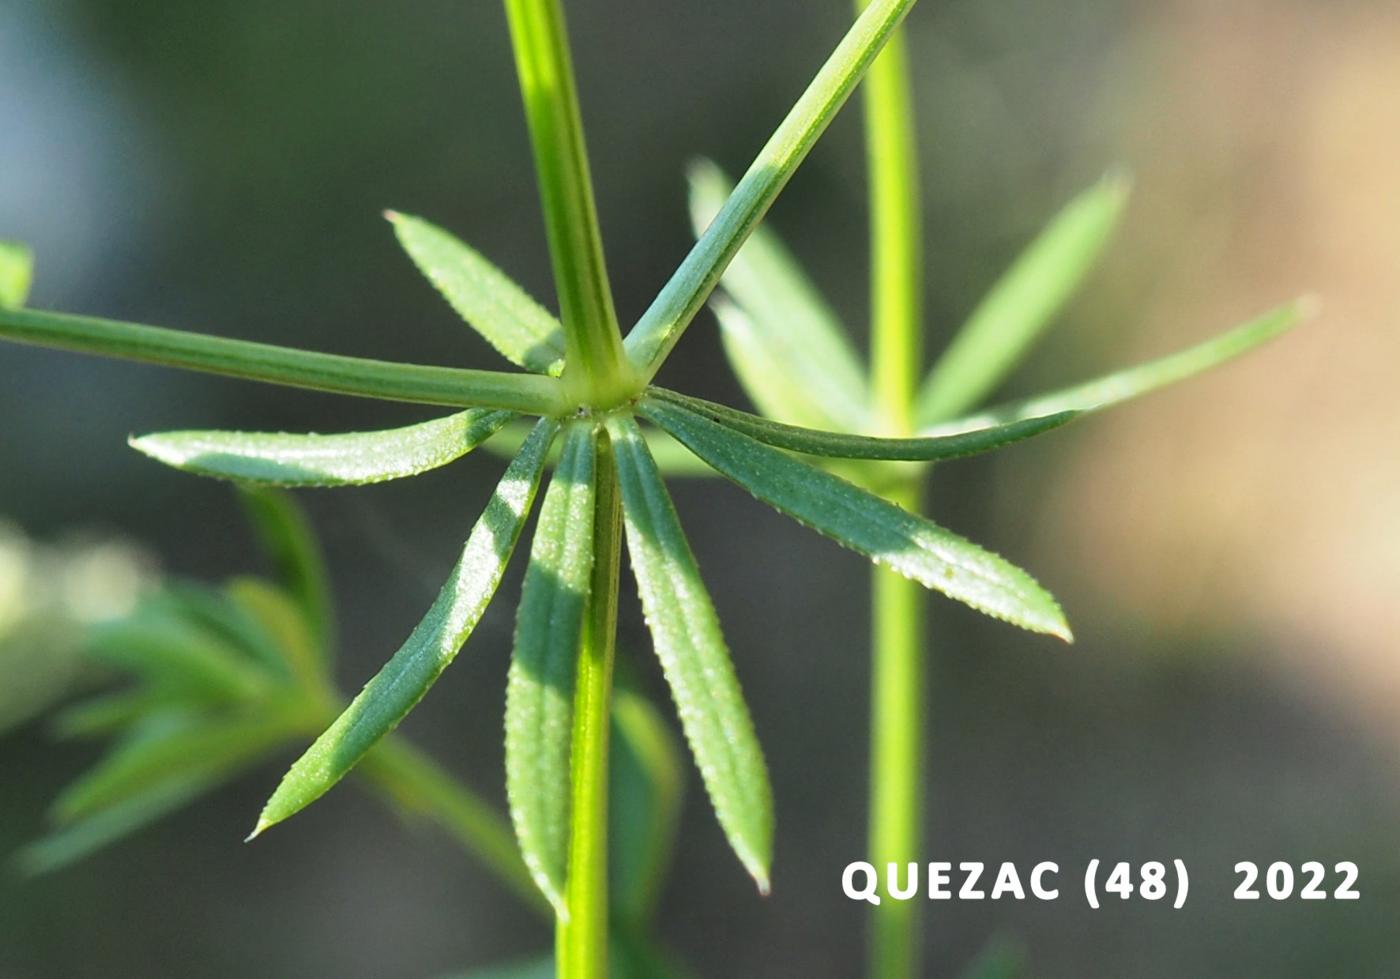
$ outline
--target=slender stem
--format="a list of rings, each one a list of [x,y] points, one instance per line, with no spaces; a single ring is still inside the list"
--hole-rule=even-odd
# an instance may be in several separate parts
[[[517,66],[531,138],[567,348],[565,375],[588,400],[630,396],[625,386],[633,374],[622,352],[622,340],[608,280],[561,0],[505,0]]]
[[[0,310],[0,337],[28,344],[70,350],[289,386],[387,400],[460,407],[477,406],[554,415],[563,409],[563,388],[557,379],[532,375],[407,364],[322,353],[96,318],[28,310]]]
[[[870,71],[865,90],[872,257],[872,388],[879,422],[889,435],[906,436],[912,431],[922,363],[922,229],[915,126],[905,38],[901,30],[892,37]],[[877,568],[872,577],[872,709],[869,852],[876,866],[918,860],[922,818],[922,743],[924,728],[924,673],[923,592],[913,581]],[[919,923],[916,903],[887,900],[873,910],[868,957],[870,979],[911,979],[919,973]],[[919,507],[923,475],[912,473],[883,490],[888,500],[913,511]],[[869,0],[856,0],[858,10]]]
[[[506,820],[488,803],[409,742],[395,735],[389,735],[365,757],[360,767],[365,776],[399,808],[424,815],[436,822],[530,908],[547,916],[550,912],[549,905],[529,875],[512,832]]]
[[[609,902],[607,845],[610,708],[613,675],[621,530],[620,499],[612,453],[605,430],[600,429],[597,468],[594,561],[587,617],[578,663],[573,725],[570,846],[566,892],[567,920],[560,923],[557,945],[557,974],[560,979],[601,979],[607,975]]]

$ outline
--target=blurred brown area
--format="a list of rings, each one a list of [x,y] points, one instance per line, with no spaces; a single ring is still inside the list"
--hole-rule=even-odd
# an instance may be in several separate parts
[[[928,977],[952,977],[997,933],[1021,939],[1036,976],[1391,978],[1400,974],[1397,648],[1397,313],[1400,288],[1400,12],[1390,0],[1201,2],[1129,0],[923,0],[910,19],[926,192],[929,347],[935,349],[1060,203],[1118,164],[1137,176],[1128,220],[1105,264],[1005,393],[1026,393],[1180,347],[1305,291],[1322,297],[1321,317],[1242,363],[998,456],[941,469],[928,508],[939,520],[1029,567],[1066,602],[1079,642],[1064,649],[931,599],[928,859],[990,861],[1187,859],[1196,882],[1186,911],[1132,903],[1091,914],[1073,892],[1054,904],[958,904],[930,908]],[[499,367],[400,256],[378,211],[389,206],[424,215],[460,233],[543,298],[550,280],[503,18],[493,3],[13,0],[0,5],[0,235],[32,241],[39,257],[34,304],[370,356]],[[238,842],[279,772],[268,769],[85,865],[39,881],[0,874],[0,979],[176,976],[425,977],[547,947],[548,932],[441,838],[406,831],[349,788],[248,848]],[[867,604],[864,564],[720,483],[678,485],[675,498],[720,611],[774,776],[779,824],[773,896],[756,897],[692,782],[677,865],[660,921],[664,938],[704,976],[845,977],[859,974],[864,911],[840,896],[840,868],[864,854]],[[636,316],[688,247],[682,171],[697,153],[741,170],[850,21],[845,2],[568,0],[599,202],[622,317]],[[158,468],[125,448],[129,432],[198,427],[324,431],[401,424],[424,412],[0,346],[0,513],[46,541],[94,525],[144,543],[174,572],[212,581],[256,567],[257,556],[226,488]],[[407,484],[303,495],[336,568],[346,688],[362,684],[424,612],[500,467],[476,457]],[[846,111],[771,215],[858,337],[864,334],[867,266],[860,116]],[[500,723],[518,565],[472,642],[405,729],[484,793],[501,799]],[[0,854],[37,835],[56,790],[93,757],[31,725],[0,739]],[[1364,899],[1352,905],[1231,901],[1236,860],[1356,860]],[[664,380],[697,393],[741,404],[707,317],[688,334]],[[623,642],[658,701],[666,697],[633,596],[623,596]]]

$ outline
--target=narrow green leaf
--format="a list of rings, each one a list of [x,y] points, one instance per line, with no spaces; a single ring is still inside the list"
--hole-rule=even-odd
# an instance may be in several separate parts
[[[1016,367],[1095,264],[1123,213],[1131,185],[1126,177],[1115,173],[1073,199],[1048,225],[985,296],[936,363],[919,393],[917,416],[920,426],[935,423],[977,405]]]
[[[610,775],[609,807],[610,871],[610,894],[614,917],[636,927],[652,916],[674,848],[684,781],[681,755],[674,736],[658,710],[641,695],[623,683],[615,688],[612,708],[614,737]]]
[[[20,242],[0,240],[0,309],[16,309],[22,307],[27,299],[32,280],[33,258],[31,250]]]
[[[635,420],[616,415],[607,422],[615,448],[629,552],[649,628],[684,729],[717,816],[735,852],[763,892],[767,893],[773,829],[772,795],[762,754],[715,612],[661,477],[648,453]],[[670,407],[659,406],[663,417]]]
[[[690,409],[729,428],[769,445],[810,455],[850,459],[940,461],[985,453],[1057,428],[1076,417],[1076,412],[1066,412],[1023,420],[944,437],[880,438],[814,430],[787,425],[708,401],[653,387],[648,397]]]
[[[196,431],[163,433],[131,438],[129,445],[150,457],[183,471],[248,483],[277,486],[334,486],[371,484],[415,475],[453,462],[482,443],[512,416],[509,412],[473,409],[447,417],[394,430],[333,435]]]
[[[427,614],[396,653],[345,710],[288,771],[263,810],[253,836],[299,812],[331,788],[418,703],[464,645],[496,591],[529,512],[541,478],[545,456],[558,428],[552,420],[542,420],[498,485],[496,491],[469,536],[457,565]]]
[[[813,529],[885,566],[986,614],[1030,630],[1070,639],[1070,630],[1056,601],[1023,570],[945,529],[834,476],[751,439],[684,407],[649,399],[641,404],[640,413],[666,430],[720,472],[768,504]]]
[[[53,807],[57,820],[70,823],[173,782],[197,779],[211,782],[226,779],[299,731],[306,724],[306,707],[298,702],[264,703],[253,713],[178,725],[159,735],[138,738],[116,749],[110,756],[64,791]]]
[[[392,223],[398,240],[418,268],[440,292],[459,315],[509,361],[532,372],[557,376],[563,369],[565,348],[562,327],[558,320],[487,259],[452,234],[420,218],[391,211],[385,214]]]
[[[669,436],[649,428],[644,431],[648,447],[662,472],[668,477],[705,478],[716,477],[715,471]],[[512,457],[529,433],[531,424],[513,422],[506,425],[482,447],[490,453],[507,457]],[[557,464],[560,446],[556,443],[549,460],[551,465]]]
[[[87,649],[90,656],[97,661],[141,676],[157,688],[182,690],[217,701],[237,701],[259,697],[268,687],[268,677],[235,646],[190,620],[182,620],[162,612],[158,605],[147,605],[127,618],[96,626],[92,631]]]
[[[224,647],[252,666],[261,667],[260,671],[282,681],[293,677],[283,649],[279,648],[275,640],[247,609],[232,599],[225,590],[212,588],[199,584],[176,580],[167,582],[159,593],[146,601],[145,606],[158,614],[211,635]]]
[[[170,706],[173,698],[167,693],[139,687],[90,698],[64,708],[53,717],[52,728],[62,738],[83,738],[107,736],[131,726],[156,711]]]
[[[320,545],[304,512],[291,493],[246,485],[239,488],[239,493],[249,520],[265,552],[274,565],[277,578],[297,601],[317,644],[320,660],[324,665],[331,660],[334,648],[334,610],[328,572]]]
[[[995,407],[927,428],[923,434],[933,436],[960,433],[1065,411],[1082,412],[1102,410],[1191,377],[1232,360],[1282,334],[1313,314],[1318,303],[1310,298],[1304,298],[1275,309],[1234,329],[1187,349],[1070,387]]]
[[[625,344],[628,356],[643,373],[643,380],[650,380],[715,288],[727,267],[846,100],[895,29],[912,7],[915,0],[876,0],[867,7],[761,151],[699,240],[628,336]]]
[[[326,692],[330,686],[330,679],[326,676],[323,652],[300,605],[284,590],[262,579],[244,576],[232,579],[225,586],[228,596],[252,618],[267,638],[267,643],[276,649],[287,670],[300,684],[303,690],[320,694]]]
[[[762,413],[778,420],[812,427],[864,432],[870,426],[870,399],[862,363],[836,316],[775,232],[762,226],[756,228],[723,274],[722,289],[735,301],[712,303],[720,323],[726,354],[747,394]],[[732,192],[732,185],[712,162],[699,160],[689,169],[691,218],[697,238],[710,225]]]
[[[561,458],[542,505],[518,610],[514,651],[508,678],[505,734],[507,789],[512,819],[526,864],[539,887],[561,916],[565,916],[564,886],[568,847],[572,708],[577,654],[582,633],[592,565],[596,446],[590,424],[570,426]]]
[[[69,350],[289,386],[385,400],[464,407],[481,407],[548,415],[563,406],[563,387],[558,379],[522,374],[398,363],[322,353],[96,318],[30,310],[0,310],[0,338],[45,347]]]
[[[62,827],[20,850],[15,859],[20,871],[32,876],[54,872],[78,861],[183,807],[211,788],[216,780],[205,774],[168,778],[155,787],[107,807],[68,826]]]

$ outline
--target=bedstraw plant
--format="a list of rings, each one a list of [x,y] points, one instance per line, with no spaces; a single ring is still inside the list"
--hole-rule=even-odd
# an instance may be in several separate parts
[[[397,430],[334,435],[178,431],[132,439],[134,448],[176,468],[244,483],[291,487],[363,484],[411,476],[459,459],[520,417],[534,418],[435,602],[405,642],[285,774],[256,823],[253,838],[314,802],[378,749],[460,650],[493,597],[546,478],[519,603],[506,706],[506,777],[511,819],[523,864],[556,918],[556,971],[561,979],[606,975],[609,937],[608,858],[609,749],[620,563],[624,536],[646,620],[684,732],[723,833],[760,890],[769,888],[774,813],[764,762],[714,609],[669,497],[652,446],[669,439],[762,501],[891,571],[880,617],[909,624],[910,588],[927,587],[1024,629],[1070,639],[1069,626],[1054,599],[1023,570],[915,513],[909,479],[874,492],[801,457],[862,461],[844,472],[908,472],[890,464],[932,463],[993,449],[1059,427],[1080,411],[1120,397],[1171,367],[999,411],[955,419],[946,401],[916,415],[908,378],[918,326],[913,255],[880,264],[873,397],[854,370],[839,337],[795,322],[804,307],[783,297],[774,310],[778,346],[745,363],[757,403],[801,396],[826,409],[791,425],[660,388],[651,382],[787,182],[895,31],[915,0],[870,2],[714,215],[685,259],[624,339],[610,290],[560,0],[506,0],[505,5],[531,141],[559,310],[557,319],[470,247],[420,218],[390,213],[394,229],[408,254],[460,315],[522,372],[413,365],[326,354],[81,316],[22,309],[0,311],[0,336],[13,340],[357,396],[451,407],[457,413]],[[909,248],[915,240],[911,157],[877,182],[883,224],[876,248]],[[907,105],[881,100],[884,137],[907,139]],[[820,336],[840,353],[813,365],[791,338]],[[1228,342],[1245,343],[1291,318],[1286,311]],[[1215,355],[1197,353],[1176,364],[1178,371]]]

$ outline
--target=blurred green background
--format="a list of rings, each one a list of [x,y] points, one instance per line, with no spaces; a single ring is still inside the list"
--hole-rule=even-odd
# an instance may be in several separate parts
[[[910,18],[924,161],[930,347],[934,349],[1056,206],[1115,164],[1135,172],[1136,196],[1109,259],[1008,394],[1179,347],[1307,289],[1323,295],[1324,317],[1243,364],[998,456],[941,468],[930,512],[1029,567],[1064,600],[1080,641],[1070,649],[1019,633],[933,598],[928,860],[1187,860],[1195,886],[1185,911],[1138,903],[1087,910],[1069,873],[1059,902],[930,906],[928,976],[951,976],[997,934],[1018,936],[1038,977],[1400,976],[1400,776],[1400,413],[1393,408],[1400,351],[1400,11],[1387,2],[925,0]],[[461,234],[542,297],[550,295],[547,259],[502,13],[495,3],[9,0],[0,3],[0,236],[31,241],[39,259],[32,304],[396,360],[499,366],[399,254],[380,209],[421,213]],[[251,847],[240,842],[280,772],[266,769],[130,842],[49,879],[0,874],[0,979],[175,976],[424,977],[542,947],[544,929],[436,835],[413,836],[348,787]],[[779,825],[773,896],[758,898],[693,790],[660,931],[702,976],[850,976],[860,972],[863,911],[840,893],[841,867],[865,854],[866,566],[723,484],[681,485],[675,496],[722,615],[775,780]],[[623,320],[634,318],[687,250],[683,166],[701,153],[740,171],[843,31],[850,14],[841,1],[568,2],[607,248]],[[45,540],[85,527],[141,541],[174,573],[212,579],[254,568],[254,548],[226,487],[162,469],[126,449],[126,434],[181,426],[326,431],[407,423],[423,412],[6,346],[0,354],[0,513]],[[501,466],[477,457],[407,484],[303,495],[332,558],[342,605],[345,686],[357,688],[425,610]],[[867,263],[860,114],[849,109],[771,215],[856,332],[863,335]],[[485,793],[501,798],[500,728],[511,602],[501,602],[406,730]],[[0,855],[39,834],[45,804],[92,756],[31,723],[0,738]],[[1346,905],[1230,901],[1238,860],[1357,861],[1363,900]],[[676,387],[739,404],[706,313],[665,375]],[[633,596],[624,596],[622,639],[655,697],[664,697]]]

